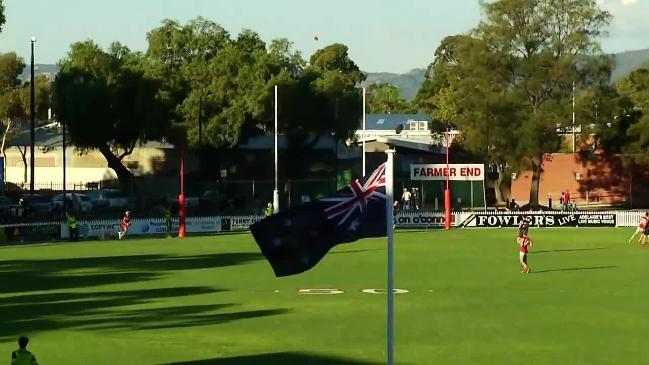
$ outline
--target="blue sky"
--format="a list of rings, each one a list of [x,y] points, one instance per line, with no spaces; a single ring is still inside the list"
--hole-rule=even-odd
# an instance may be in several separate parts
[[[27,60],[29,55],[29,39],[34,34],[37,38],[37,63],[54,63],[64,56],[72,42],[90,38],[105,46],[115,39],[136,50],[144,50],[146,46],[146,31],[156,27],[163,18],[177,19],[182,22],[200,16],[216,21],[234,35],[244,28],[256,30],[265,41],[284,36],[308,57],[313,51],[330,43],[339,42],[349,45],[352,57],[364,71],[404,72],[414,68],[426,67],[433,57],[434,50],[445,36],[468,31],[480,21],[481,13],[477,0],[328,0],[324,1],[294,0],[35,0],[4,0],[8,20],[0,37],[0,52],[15,51]],[[610,35],[602,41],[605,52],[616,52],[649,47],[649,0],[597,0],[600,4],[614,14],[615,20],[608,30]],[[319,41],[312,39],[317,34]]]

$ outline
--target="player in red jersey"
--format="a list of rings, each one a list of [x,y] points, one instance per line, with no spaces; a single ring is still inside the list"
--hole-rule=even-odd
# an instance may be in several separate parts
[[[640,245],[641,247],[645,247],[646,245],[645,241],[649,235],[649,221],[645,226],[642,237],[641,237],[640,241]]]
[[[522,273],[529,273],[530,269],[527,263],[528,246],[532,246],[532,242],[526,234],[522,236],[517,238],[518,243],[520,248],[519,251],[519,259],[521,264],[523,268]]]
[[[645,215],[640,218],[638,225],[635,231],[628,241],[628,243],[632,243],[633,238],[638,234],[640,234],[640,237],[638,241],[640,244],[640,242],[644,243],[643,236],[644,238],[644,232],[647,227],[649,227],[649,212],[646,212]]]
[[[121,239],[125,237],[131,224],[130,217],[130,211],[126,211],[120,223],[120,230],[118,233],[118,238]]]

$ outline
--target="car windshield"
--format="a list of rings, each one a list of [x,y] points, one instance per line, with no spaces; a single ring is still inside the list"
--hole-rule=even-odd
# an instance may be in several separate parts
[[[34,196],[27,196],[23,197],[23,200],[29,202],[33,203],[46,202],[48,201],[48,199],[42,196],[32,195]]]

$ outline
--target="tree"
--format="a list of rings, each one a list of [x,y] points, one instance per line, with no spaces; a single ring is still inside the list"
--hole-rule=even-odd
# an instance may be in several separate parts
[[[184,25],[168,20],[148,34],[149,48],[147,53],[165,82],[165,87],[177,103],[174,120],[185,132],[189,143],[194,145],[207,144],[217,147],[233,147],[250,136],[264,134],[273,128],[273,88],[276,84],[281,89],[279,98],[280,129],[288,135],[293,148],[306,148],[305,142],[309,137],[330,134],[340,139],[346,139],[350,130],[355,128],[360,112],[358,102],[360,95],[357,86],[365,77],[357,66],[349,57],[347,46],[340,44],[333,44],[317,51],[312,55],[307,66],[300,53],[292,50],[292,43],[285,39],[277,39],[266,45],[255,31],[244,30],[234,39],[218,25],[200,18]]]
[[[619,147],[623,153],[630,157],[631,162],[638,163],[646,163],[649,159],[649,69],[644,68],[634,71],[616,85],[617,90],[621,97],[618,112],[612,124],[614,130],[611,137],[616,138],[609,142],[608,146]]]
[[[20,101],[20,89],[21,83],[19,77],[25,66],[24,61],[13,52],[10,53],[0,54],[0,118],[5,120],[19,117],[23,115],[24,110]]]
[[[115,171],[123,189],[130,189],[132,174],[122,163],[123,159],[132,153],[137,144],[164,137],[168,131],[170,103],[161,92],[161,81],[146,75],[144,70],[148,67],[149,61],[140,53],[134,53],[117,43],[112,45],[108,52],[101,50],[92,40],[73,44],[66,58],[59,63],[60,70],[55,82],[54,103],[59,121],[67,125],[71,141],[80,150],[98,149],[106,159],[109,167]]]
[[[365,78],[354,61],[349,58],[347,46],[340,44],[332,44],[316,51],[310,58],[309,64],[302,72],[295,76],[285,93],[287,97],[280,100],[280,111],[286,131],[294,148],[301,149],[310,147],[304,144],[306,137],[313,137],[312,144],[322,135],[332,135],[336,141],[347,139],[353,130],[357,129],[362,110],[360,105],[361,95],[358,86]]]
[[[586,82],[593,71],[587,68],[589,64],[580,60],[599,54],[600,50],[597,40],[610,20],[610,14],[600,9],[596,1],[589,0],[503,0],[495,2],[482,4],[487,18],[476,30],[476,34],[487,42],[490,48],[506,57],[511,75],[509,79],[510,91],[520,98],[520,106],[524,108],[523,122],[519,131],[519,151],[529,164],[533,172],[529,201],[530,206],[537,206],[540,177],[544,154],[558,150],[559,142],[555,129],[557,124],[565,124],[569,114],[568,107],[573,82],[579,83]]]
[[[174,21],[166,20],[160,27],[153,30],[148,34],[149,46],[147,54],[158,68],[158,72],[165,81],[164,88],[170,93],[177,104],[174,120],[191,145],[208,144],[216,147],[237,145],[244,137],[261,133],[272,121],[272,88],[274,84],[295,76],[302,70],[304,63],[299,53],[291,51],[292,44],[284,39],[276,40],[267,46],[256,33],[250,30],[244,30],[234,39],[216,23],[199,18],[183,26]]]
[[[591,62],[600,52],[597,40],[610,20],[610,14],[600,9],[594,0],[501,0],[482,4],[486,17],[470,35],[447,38],[436,54],[436,59],[429,69],[438,79],[429,80],[425,94],[418,96],[418,102],[434,109],[436,105],[436,92],[447,87],[458,107],[458,118],[471,125],[476,126],[471,120],[485,120],[485,127],[481,130],[490,133],[485,154],[492,160],[495,156],[491,154],[496,152],[503,161],[497,164],[518,168],[530,167],[533,173],[529,202],[532,207],[538,206],[538,190],[544,155],[558,150],[560,143],[556,130],[557,125],[565,125],[569,119],[573,81],[581,88],[588,88],[601,70],[599,62]],[[484,133],[471,133],[471,126],[468,132],[463,131],[466,143],[473,146],[484,145]],[[491,150],[493,141],[498,142],[504,151]],[[482,118],[476,115],[481,110]]]
[[[5,6],[4,8],[3,0],[0,0],[0,33],[2,30],[2,28],[6,21],[5,12]]]
[[[415,101],[421,109],[432,114],[433,120],[443,125],[449,123],[459,128],[462,134],[461,145],[475,156],[480,156],[497,174],[495,185],[496,201],[503,203],[509,193],[508,182],[509,171],[519,159],[517,144],[513,142],[513,136],[520,123],[516,98],[507,92],[509,87],[508,74],[502,56],[490,50],[486,42],[476,37],[464,35],[446,37],[435,52],[436,57],[433,63],[429,66],[424,84],[420,90]]]
[[[21,101],[21,83],[19,77],[25,66],[24,61],[13,52],[0,55],[0,118],[4,125],[2,139],[1,153],[5,158],[5,142],[10,136],[14,119],[26,116],[26,110]],[[24,168],[24,181],[27,181],[27,174],[26,147],[24,150],[19,148],[23,158]],[[0,12],[1,14],[4,9],[0,0]],[[0,14],[0,25],[4,20],[3,16]]]
[[[43,121],[48,119],[48,113],[51,107],[51,81],[46,75],[40,75],[35,78],[35,86],[34,90],[35,94],[35,115],[37,121]],[[23,109],[25,116],[30,109],[31,98],[30,82],[26,82],[20,90],[20,95],[22,108]]]
[[[368,112],[371,113],[389,114],[394,113],[412,113],[416,112],[415,107],[409,102],[401,97],[399,90],[396,86],[385,83],[375,83],[369,85],[366,90],[368,107]]]

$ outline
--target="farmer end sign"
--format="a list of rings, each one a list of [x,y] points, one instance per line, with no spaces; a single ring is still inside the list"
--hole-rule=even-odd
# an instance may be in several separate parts
[[[450,180],[469,181],[480,181],[484,180],[484,164],[449,164],[447,169],[447,164],[411,164],[411,180],[446,180],[447,175]]]

